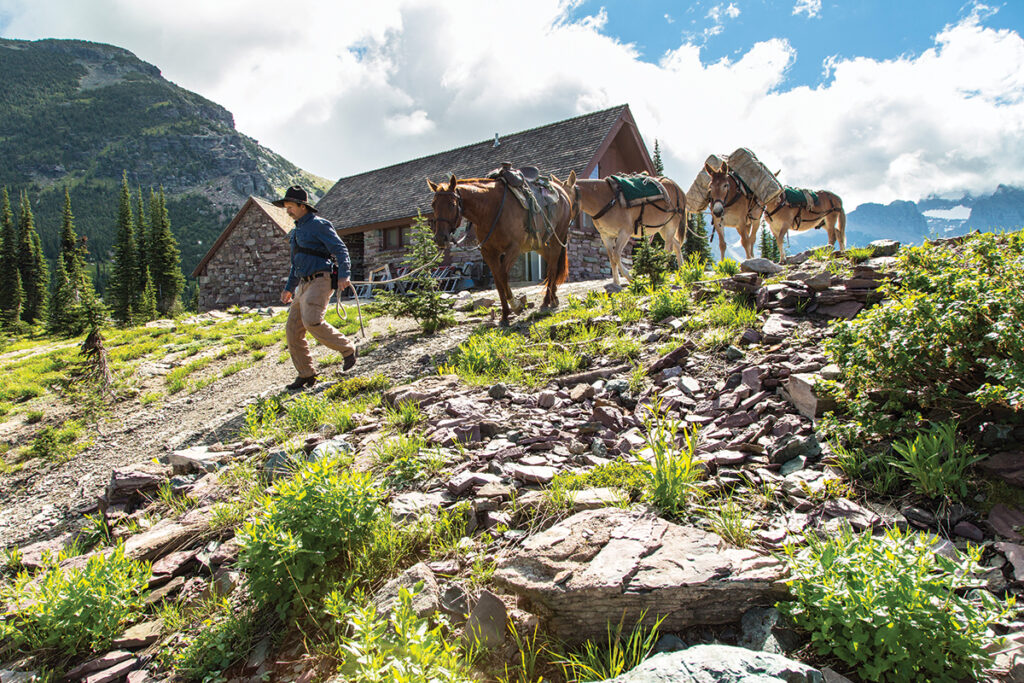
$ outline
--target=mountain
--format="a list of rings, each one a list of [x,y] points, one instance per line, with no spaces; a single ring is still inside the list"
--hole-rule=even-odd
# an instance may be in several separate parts
[[[914,203],[909,201],[895,201],[887,205],[872,203],[862,204],[847,215],[847,244],[866,244],[876,239],[883,238],[894,239],[903,243],[919,243],[929,236],[928,222]]]
[[[182,250],[182,270],[189,273],[249,194],[272,196],[297,181],[321,196],[331,183],[306,172],[235,129],[233,115],[223,107],[164,79],[159,69],[119,47],[76,40],[0,41],[0,160],[0,185],[7,186],[17,210],[17,194],[28,189],[47,257],[56,257],[63,188],[70,188],[78,232],[88,238],[92,259],[105,260],[115,238],[118,188],[125,170],[132,190],[164,187],[173,228]]]

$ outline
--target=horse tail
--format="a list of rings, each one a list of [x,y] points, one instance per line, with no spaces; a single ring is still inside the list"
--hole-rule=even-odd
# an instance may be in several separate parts
[[[555,286],[563,284],[568,279],[568,259],[567,248],[563,245],[560,249],[560,254],[548,272],[543,282],[543,286],[549,286],[553,280]]]

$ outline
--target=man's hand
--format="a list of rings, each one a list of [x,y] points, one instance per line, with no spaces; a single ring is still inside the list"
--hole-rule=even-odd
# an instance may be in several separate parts
[[[338,283],[338,293],[346,291],[346,289],[350,287],[351,283],[350,278],[345,278],[343,279],[339,278]]]
[[[289,304],[292,300],[293,296],[292,291],[284,290],[281,295],[281,302],[284,304]]]

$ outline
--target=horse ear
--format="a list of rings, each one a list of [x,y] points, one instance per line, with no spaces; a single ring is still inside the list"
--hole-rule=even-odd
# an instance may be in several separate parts
[[[426,178],[426,181],[431,192],[436,192],[438,188],[438,186],[433,183],[429,178]]]
[[[706,161],[704,165],[704,170],[710,175],[714,173],[714,171],[709,165]]]
[[[566,184],[567,187],[571,187],[575,185],[577,178],[575,170],[571,170]]]
[[[729,172],[729,167],[727,162],[723,162],[722,167],[720,173],[724,174],[728,174],[730,171]]]
[[[448,192],[452,192],[456,189],[457,180],[456,176],[452,173],[450,180],[450,184],[448,188]]]

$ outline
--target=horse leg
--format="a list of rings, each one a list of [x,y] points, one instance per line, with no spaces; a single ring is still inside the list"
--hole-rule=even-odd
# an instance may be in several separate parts
[[[783,227],[777,232],[773,231],[777,243],[779,254],[779,263],[785,263],[786,255],[784,245],[784,238],[787,228]]]
[[[510,311],[509,300],[511,299],[507,281],[507,275],[501,254],[491,252],[482,255],[485,261],[491,270],[496,290],[501,304],[502,314],[500,325],[507,328]]]
[[[618,266],[624,279],[628,282],[631,280],[631,277],[622,264],[622,257],[625,247],[629,242],[632,234],[628,228],[619,231],[615,241],[614,249],[617,256]]]
[[[756,242],[757,231],[753,222],[748,219],[742,241],[747,260],[754,258],[754,246]]]
[[[619,274],[618,261],[613,250],[613,243],[610,238],[603,233],[599,233],[599,235],[608,255],[613,282],[616,287],[620,287],[619,278]]]
[[[720,261],[724,260],[726,251],[726,242],[723,222],[720,218],[713,221],[713,226],[719,240],[720,256]]]

